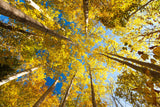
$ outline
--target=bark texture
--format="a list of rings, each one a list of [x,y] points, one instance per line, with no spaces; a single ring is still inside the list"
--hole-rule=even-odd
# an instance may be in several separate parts
[[[77,70],[71,80],[70,84],[66,91],[65,95],[60,106],[58,107],[64,107],[67,96],[68,97],[72,84],[77,72]]]
[[[142,73],[148,75],[147,70],[147,68],[137,66],[132,64],[125,61],[120,60],[116,58],[113,58],[109,56],[104,54],[99,54],[105,56],[106,57],[114,60],[123,64],[127,65],[129,67]],[[160,77],[160,73],[152,70],[148,70],[149,72],[149,76],[151,76],[156,79],[159,79]]]
[[[30,73],[31,72],[39,68],[37,67],[34,68],[25,70],[25,71],[19,73],[12,76],[7,79],[0,81],[0,86],[4,84],[17,78]]]
[[[39,99],[33,106],[34,107],[39,107],[40,105],[44,100],[49,93],[54,90],[57,83],[58,83],[58,79],[56,79],[56,80],[52,85],[51,87],[50,85],[50,87]]]
[[[88,6],[89,0],[83,0],[83,7],[84,11],[85,23],[85,32],[87,38],[88,35]]]
[[[106,53],[109,54],[110,54],[110,55],[118,57],[128,61],[130,61],[137,64],[150,68],[154,69],[155,70],[160,71],[160,66],[150,63],[146,63],[146,62],[139,61],[135,59],[122,57],[122,56],[110,53]]]
[[[94,87],[93,84],[92,75],[90,67],[90,64],[89,67],[89,72],[91,85],[91,88],[92,100],[93,107],[97,107],[95,97]]]
[[[32,18],[28,16],[19,10],[7,3],[2,0],[0,0],[0,14],[7,16],[14,19],[27,25],[34,28],[39,30],[45,33],[47,33],[58,38],[66,40],[71,43],[72,43],[72,41],[66,37],[62,35],[57,34],[56,32],[50,29],[41,23],[36,20],[35,20]]]
[[[8,29],[12,31],[16,31],[22,33],[24,33],[30,35],[36,35],[34,33],[28,32],[24,30],[17,28],[8,24],[4,23],[0,21],[0,27],[5,28],[3,29]]]

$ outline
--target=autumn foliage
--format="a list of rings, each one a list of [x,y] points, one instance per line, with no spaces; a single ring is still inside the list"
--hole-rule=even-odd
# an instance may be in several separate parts
[[[5,107],[26,107],[30,106],[39,107],[81,107],[83,106],[88,107],[127,106],[123,103],[128,101],[128,104],[133,106],[158,107],[160,106],[160,27],[160,1],[158,0],[42,0],[0,0],[0,73],[0,106]]]

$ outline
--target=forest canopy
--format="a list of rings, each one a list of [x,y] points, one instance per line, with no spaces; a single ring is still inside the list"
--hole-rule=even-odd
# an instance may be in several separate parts
[[[160,0],[42,0],[0,0],[0,100],[0,106],[5,107],[17,107],[21,106],[26,107],[30,106],[37,107],[82,107],[112,107],[126,106],[141,107],[160,107]]]

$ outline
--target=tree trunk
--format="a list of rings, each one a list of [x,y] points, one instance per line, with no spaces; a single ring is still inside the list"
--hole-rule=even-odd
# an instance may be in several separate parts
[[[84,11],[85,23],[85,32],[87,38],[88,35],[88,6],[89,0],[83,0],[83,7]]]
[[[0,0],[0,14],[7,16],[16,20],[25,24],[41,31],[45,33],[47,33],[58,38],[66,40],[71,43],[72,43],[72,41],[66,37],[58,34],[54,31],[50,29],[41,23],[28,16],[19,10],[12,6],[2,0]]]
[[[34,67],[36,68],[29,69],[19,73],[12,76],[7,79],[3,80],[0,82],[0,86],[4,84],[17,78],[30,73],[35,70],[39,68],[38,67]]]
[[[74,79],[76,75],[77,72],[77,70],[71,80],[70,84],[66,91],[64,98],[63,97],[62,102],[60,106],[58,107],[64,107],[64,105],[69,93]]]
[[[91,89],[92,97],[92,101],[93,107],[97,107],[95,97],[94,89],[92,77],[90,66],[89,64],[89,72],[91,85]]]
[[[155,70],[160,71],[160,66],[150,63],[146,63],[146,62],[139,61],[135,59],[122,57],[122,56],[110,53],[107,53],[107,54],[121,58],[125,60],[130,61],[134,63],[139,64],[143,66],[151,68]]]
[[[55,87],[58,82],[58,79],[56,79],[54,83],[53,82],[52,86],[49,87],[49,88],[39,99],[33,106],[34,107],[39,107],[40,105],[44,100],[49,93],[54,90]]]
[[[34,33],[28,32],[26,31],[15,27],[7,24],[0,21],[0,27],[5,28],[3,29],[8,29],[12,31],[16,31],[22,33],[24,33],[30,35],[36,35]]]
[[[137,66],[127,62],[120,60],[116,58],[108,57],[110,56],[103,54],[99,54],[109,58],[121,63],[126,65],[134,69],[135,70],[136,70],[144,74],[148,75],[147,70],[146,68]],[[155,79],[159,79],[160,77],[160,73],[152,70],[148,70],[149,72],[149,76],[151,76],[155,78]]]

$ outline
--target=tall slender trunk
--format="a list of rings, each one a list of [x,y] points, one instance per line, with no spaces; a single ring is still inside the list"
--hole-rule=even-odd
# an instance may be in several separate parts
[[[30,4],[28,5],[30,5],[37,10],[43,14],[43,16],[44,16],[53,21],[53,19],[40,8],[33,0],[26,0],[24,1]],[[62,27],[61,30],[65,31],[64,27],[63,29]],[[56,21],[55,24],[59,25],[60,26]]]
[[[77,70],[71,80],[70,84],[66,91],[64,98],[63,97],[62,102],[60,106],[58,107],[64,107],[64,105],[69,93],[74,79],[76,75],[77,72]]]
[[[55,81],[49,88],[39,99],[33,106],[34,107],[39,107],[40,105],[44,100],[49,93],[54,90],[57,83],[58,83],[58,79],[55,80]]]
[[[93,84],[92,75],[90,67],[90,64],[89,67],[89,72],[91,85],[91,88],[92,100],[93,107],[97,107],[95,97],[94,87]]]
[[[148,75],[146,71],[147,71],[147,69],[146,68],[137,66],[127,62],[120,60],[116,58],[113,58],[109,56],[104,54],[99,54],[109,58],[121,63],[126,65],[132,68],[133,69],[138,71],[144,74]],[[157,79],[159,79],[160,77],[160,73],[152,70],[148,70],[149,71],[150,75],[151,76]]]
[[[107,54],[121,58],[125,60],[133,62],[137,64],[139,64],[143,66],[151,68],[155,70],[160,71],[160,66],[150,63],[148,63],[136,60],[137,59],[127,58],[126,58],[122,56],[110,53],[107,53]]]
[[[155,0],[151,0],[149,1],[145,4],[143,5],[138,9],[132,13],[131,14],[129,17],[133,16],[135,14],[140,10],[144,8],[146,6],[151,2]]]
[[[54,31],[50,29],[41,23],[36,20],[35,20],[32,18],[28,16],[19,10],[7,3],[2,0],[0,0],[0,14],[7,16],[14,19],[27,25],[37,29],[45,33],[47,33],[58,38],[66,40],[71,43],[72,43],[72,41],[66,37],[62,35],[58,34]]]
[[[83,7],[84,11],[85,23],[85,32],[87,38],[88,35],[88,6],[89,0],[83,0]]]
[[[16,31],[22,33],[24,33],[30,35],[36,35],[34,33],[28,32],[24,30],[17,28],[8,24],[4,23],[0,21],[0,27],[5,28],[3,29],[8,29],[12,31]]]
[[[25,70],[24,71],[19,73],[12,76],[7,79],[0,81],[0,86],[4,84],[17,78],[30,73],[35,70],[39,68],[37,67],[34,68]]]

